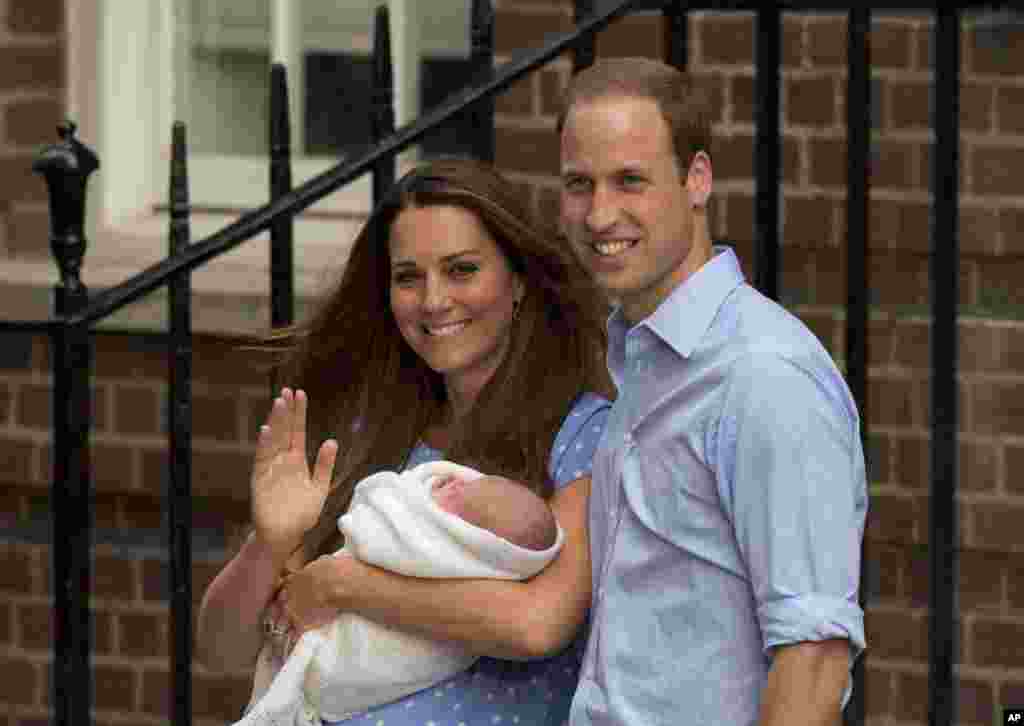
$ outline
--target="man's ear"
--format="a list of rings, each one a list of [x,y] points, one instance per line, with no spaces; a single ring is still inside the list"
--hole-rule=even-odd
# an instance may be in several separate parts
[[[713,181],[712,167],[710,158],[706,152],[700,151],[695,154],[688,171],[686,185],[692,207],[697,208],[705,208],[712,191]]]

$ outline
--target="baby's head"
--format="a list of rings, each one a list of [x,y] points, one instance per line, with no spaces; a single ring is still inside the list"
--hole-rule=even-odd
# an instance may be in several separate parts
[[[432,485],[432,496],[439,507],[471,524],[486,530],[520,547],[539,551],[549,549],[557,541],[557,523],[553,514],[544,500],[522,484],[503,477],[485,476],[472,480],[450,475],[437,478]]]

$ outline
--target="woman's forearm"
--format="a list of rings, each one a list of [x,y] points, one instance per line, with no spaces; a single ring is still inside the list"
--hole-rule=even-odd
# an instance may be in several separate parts
[[[196,659],[209,669],[228,670],[251,667],[257,657],[263,641],[263,613],[276,587],[281,570],[274,556],[253,533],[246,541],[239,552],[221,571],[211,583],[204,595],[197,620]]]
[[[351,611],[386,625],[435,639],[453,640],[482,655],[512,659],[526,659],[551,655],[569,642],[584,622],[590,599],[590,564],[586,522],[589,478],[568,486],[553,497],[552,508],[566,533],[563,548],[553,563],[529,581],[477,580],[439,580],[404,577],[359,562],[348,556],[326,558],[324,575],[329,603],[340,611]]]

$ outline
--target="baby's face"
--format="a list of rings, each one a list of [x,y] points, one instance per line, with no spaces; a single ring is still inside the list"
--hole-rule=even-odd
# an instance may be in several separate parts
[[[431,495],[441,509],[457,516],[463,516],[467,494],[467,490],[473,483],[454,475],[441,476],[432,484]]]

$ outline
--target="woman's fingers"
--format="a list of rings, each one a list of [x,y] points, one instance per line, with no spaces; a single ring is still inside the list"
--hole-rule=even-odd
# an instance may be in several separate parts
[[[328,439],[321,446],[318,452],[315,466],[313,480],[315,484],[322,488],[329,488],[332,478],[335,464],[338,452],[338,443],[333,439]]]
[[[298,451],[306,453],[306,420],[308,404],[308,400],[305,391],[300,389],[295,392],[292,419],[291,442],[293,447]]]

